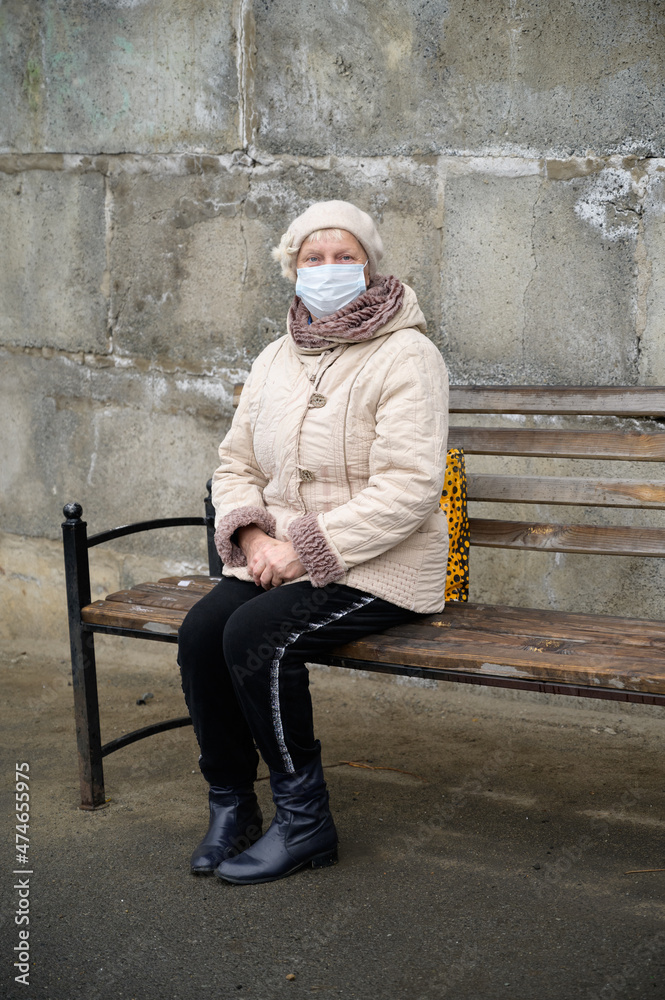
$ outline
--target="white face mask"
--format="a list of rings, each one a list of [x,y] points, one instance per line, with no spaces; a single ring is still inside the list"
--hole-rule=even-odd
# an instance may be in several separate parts
[[[347,305],[366,290],[364,271],[365,265],[343,264],[330,264],[297,269],[296,293],[301,299],[311,314],[317,318],[328,316]]]

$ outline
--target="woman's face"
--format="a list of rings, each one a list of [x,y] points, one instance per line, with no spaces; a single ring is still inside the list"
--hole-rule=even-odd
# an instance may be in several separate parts
[[[339,264],[366,264],[364,271],[366,286],[369,286],[369,265],[365,251],[355,236],[345,230],[340,230],[342,236],[341,240],[334,237],[328,231],[323,231],[318,239],[314,240],[307,238],[300,247],[296,261],[296,268],[315,267],[320,265]]]

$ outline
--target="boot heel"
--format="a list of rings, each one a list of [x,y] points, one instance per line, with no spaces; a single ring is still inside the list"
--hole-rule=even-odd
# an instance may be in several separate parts
[[[318,855],[311,859],[311,867],[314,869],[322,868],[334,865],[338,862],[338,851],[336,846],[333,850]]]

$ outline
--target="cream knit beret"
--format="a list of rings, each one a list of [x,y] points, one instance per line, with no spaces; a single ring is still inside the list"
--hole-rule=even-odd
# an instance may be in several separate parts
[[[292,222],[288,229],[272,252],[274,258],[280,262],[284,276],[295,282],[297,277],[296,268],[296,258],[302,244],[310,234],[322,229],[341,229],[350,232],[361,243],[368,257],[371,278],[376,273],[378,264],[383,256],[383,244],[372,218],[365,212],[348,202],[334,200],[314,203]]]

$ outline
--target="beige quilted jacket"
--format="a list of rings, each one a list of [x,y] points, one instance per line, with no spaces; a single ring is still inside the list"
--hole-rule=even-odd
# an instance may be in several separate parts
[[[448,545],[447,522],[438,505],[445,469],[448,419],[448,377],[441,354],[424,333],[425,321],[413,291],[406,285],[402,309],[371,338],[361,343],[345,343],[321,352],[302,351],[288,334],[267,347],[255,361],[228,434],[220,446],[220,465],[214,475],[212,493],[216,514],[216,538],[226,575],[249,581],[244,556],[233,536],[238,527],[254,522],[279,540],[290,538],[314,587],[338,581],[417,612],[437,612],[443,609]]]

